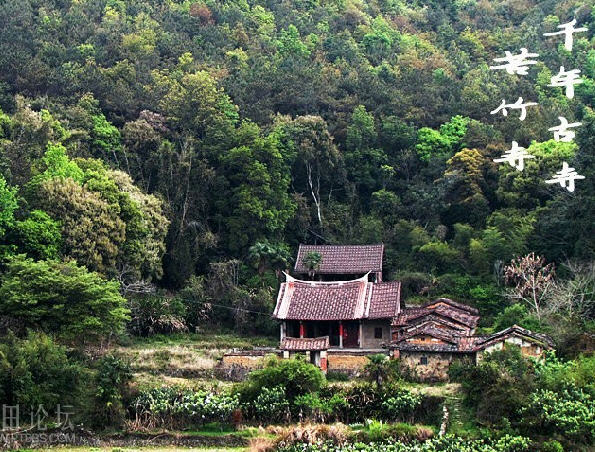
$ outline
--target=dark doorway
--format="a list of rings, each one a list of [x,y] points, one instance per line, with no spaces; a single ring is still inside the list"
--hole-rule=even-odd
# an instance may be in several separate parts
[[[344,322],[344,328],[343,347],[348,348],[355,348],[359,347],[359,324],[356,322]]]

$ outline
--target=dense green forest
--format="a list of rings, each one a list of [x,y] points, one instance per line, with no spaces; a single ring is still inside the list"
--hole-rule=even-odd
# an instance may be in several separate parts
[[[595,246],[592,138],[595,134],[595,50],[592,43],[595,15],[590,2],[473,1],[429,2],[383,1],[226,2],[41,1],[4,1],[0,13],[0,117],[3,253],[9,260],[4,280],[12,281],[21,266],[50,265],[67,260],[119,283],[124,294],[145,292],[153,287],[175,292],[184,289],[202,317],[210,315],[207,301],[269,313],[277,277],[271,271],[288,268],[298,243],[357,244],[383,242],[386,246],[386,276],[403,280],[407,296],[447,294],[477,303],[488,318],[500,312],[504,268],[512,258],[532,252],[556,266],[558,276],[575,285],[592,275]],[[493,59],[523,46],[540,56],[526,77],[488,69]],[[562,89],[547,86],[561,65],[581,69],[584,82],[576,87],[576,97],[569,101]],[[535,156],[522,172],[494,161],[514,139]],[[521,97],[538,103],[521,123],[516,116],[489,115],[501,100]],[[545,183],[558,169],[567,160],[584,176],[574,193]],[[591,31],[574,35],[574,51],[565,51],[562,38],[542,36],[573,17]],[[554,141],[550,129],[560,115],[581,122],[574,144]],[[583,320],[593,317],[593,305],[567,306]],[[210,316],[230,323],[229,309]]]
[[[31,360],[32,349],[56,348],[55,377],[68,359],[43,332],[68,346],[107,344],[124,335],[203,331],[213,324],[245,334],[276,334],[279,328],[270,318],[282,270],[291,269],[298,244],[385,244],[385,279],[402,281],[405,304],[444,295],[479,307],[484,331],[519,325],[549,334],[557,341],[559,355],[571,359],[592,346],[595,321],[595,0],[185,0],[0,0],[0,318],[3,331],[13,331],[2,345],[0,381],[13,363]],[[506,50],[517,54],[524,47],[540,56],[525,76],[488,69]],[[581,70],[582,81],[571,100],[561,87],[547,86],[560,67]],[[513,139],[534,156],[521,171],[492,161],[508,150]],[[560,170],[564,161],[583,175],[574,192],[544,182]],[[561,36],[542,36],[572,19],[589,31],[575,34],[573,51],[566,51]],[[505,99],[512,103],[519,97],[537,103],[520,122],[517,114],[489,114]],[[555,141],[551,129],[561,116],[581,124],[572,143]],[[109,361],[97,371],[111,383]],[[19,401],[17,390],[3,388],[6,396]],[[109,391],[97,404],[112,404]]]

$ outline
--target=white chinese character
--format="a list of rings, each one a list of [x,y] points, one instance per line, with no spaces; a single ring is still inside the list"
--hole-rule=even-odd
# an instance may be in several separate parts
[[[529,58],[538,57],[539,55],[535,53],[529,53],[526,48],[521,48],[521,53],[517,55],[513,55],[510,51],[505,51],[506,57],[496,58],[492,61],[499,62],[505,62],[507,63],[497,66],[490,66],[489,68],[493,70],[500,69],[505,69],[508,74],[527,75],[528,65],[532,65],[537,64],[537,61],[527,59]]]
[[[572,51],[573,47],[573,33],[584,32],[588,29],[584,27],[580,28],[574,28],[576,22],[576,18],[570,22],[556,26],[563,31],[558,32],[544,33],[544,36],[551,36],[565,34],[565,42],[564,46],[567,51]]]
[[[58,403],[56,412],[57,416],[57,423],[61,430],[74,430],[74,426],[69,416],[75,414],[72,412],[63,411],[62,408],[73,408],[69,405],[62,406]],[[64,419],[61,417],[64,416]]]
[[[566,71],[562,65],[558,74],[551,77],[551,84],[547,86],[556,87],[566,87],[566,96],[571,100],[574,96],[574,85],[578,85],[584,81],[577,76],[581,71],[577,69]]]
[[[504,153],[500,158],[494,159],[494,162],[500,163],[501,162],[507,162],[511,166],[515,168],[519,171],[522,171],[524,168],[524,159],[532,159],[536,158],[531,154],[527,153],[525,148],[518,146],[518,143],[516,141],[512,141],[512,148]]]
[[[3,404],[2,407],[2,430],[9,429],[19,429],[19,405],[12,406]]]
[[[567,129],[583,125],[580,122],[570,123],[563,117],[557,117],[560,121],[560,125],[547,129],[554,132],[554,138],[556,141],[567,142],[571,142],[575,137],[575,132]]]
[[[502,110],[503,117],[508,115],[508,108],[515,109],[520,109],[521,113],[519,118],[522,122],[526,117],[526,107],[529,106],[539,105],[536,103],[530,102],[523,104],[523,98],[519,97],[517,101],[513,104],[506,104],[506,100],[502,100],[501,105],[497,109],[490,112],[490,114],[495,114]]]
[[[563,166],[562,170],[556,173],[552,179],[544,181],[548,184],[552,184],[559,183],[561,187],[566,188],[570,192],[574,192],[575,188],[574,180],[585,179],[585,177],[577,173],[574,168],[570,167],[567,162],[563,162]]]
[[[43,431],[47,429],[47,427],[43,421],[48,417],[48,412],[44,408],[42,404],[39,404],[36,412],[31,411],[30,416],[31,414],[31,426],[37,428],[37,430]]]

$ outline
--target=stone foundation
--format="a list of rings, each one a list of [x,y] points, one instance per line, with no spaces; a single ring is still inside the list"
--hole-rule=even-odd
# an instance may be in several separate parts
[[[408,370],[415,379],[426,382],[448,381],[448,370],[451,363],[458,360],[469,360],[473,362],[473,355],[469,355],[456,353],[442,352],[427,352],[405,351],[400,351],[399,359],[403,368]]]
[[[334,372],[343,373],[352,376],[360,376],[364,367],[370,361],[366,357],[380,352],[366,352],[329,350],[328,355],[328,372]]]
[[[216,375],[222,379],[234,381],[243,381],[246,377],[248,373],[254,370],[263,368],[266,362],[272,355],[281,358],[290,356],[295,357],[296,353],[287,353],[283,354],[280,350],[273,350],[255,351],[243,351],[233,352],[225,354],[216,369]],[[321,353],[319,366],[323,372],[334,372],[343,373],[350,376],[360,376],[364,367],[369,361],[367,356],[379,353],[387,353],[382,351],[345,351],[332,349],[327,352]]]
[[[248,373],[254,370],[263,368],[267,360],[273,357],[279,357],[281,352],[274,350],[240,351],[225,354],[216,369],[217,376],[222,379],[234,381],[243,381],[246,377]]]

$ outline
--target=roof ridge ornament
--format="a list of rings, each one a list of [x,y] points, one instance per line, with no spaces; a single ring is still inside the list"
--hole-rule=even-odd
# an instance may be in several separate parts
[[[371,272],[369,271],[365,274],[362,277],[350,280],[345,280],[323,281],[319,281],[303,280],[293,277],[284,271],[282,272],[286,278],[286,282],[294,282],[303,283],[311,285],[342,285],[347,283],[364,282],[368,282],[368,277]]]

